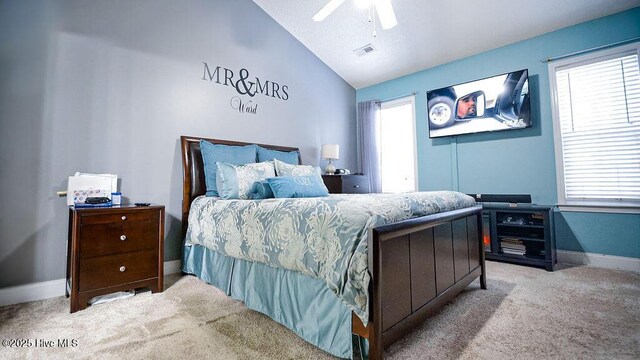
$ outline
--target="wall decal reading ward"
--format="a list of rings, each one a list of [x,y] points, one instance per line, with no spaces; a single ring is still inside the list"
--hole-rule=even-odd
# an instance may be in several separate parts
[[[203,73],[202,80],[215,82],[217,84],[233,87],[239,95],[247,95],[253,98],[257,93],[286,101],[289,97],[287,85],[280,85],[279,83],[268,80],[264,81],[255,76],[255,81],[248,81],[250,77],[248,69],[242,68],[237,74],[237,78],[233,70],[217,66],[212,71],[206,62],[203,62]]]
[[[256,114],[258,105],[253,103],[251,102],[253,101],[248,101],[247,103],[243,102],[241,98],[237,96],[235,96],[230,99],[230,104],[233,109],[236,110],[241,113],[247,113]]]

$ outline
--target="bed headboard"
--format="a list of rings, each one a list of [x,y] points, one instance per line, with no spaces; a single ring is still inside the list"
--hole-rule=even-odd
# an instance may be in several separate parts
[[[243,146],[253,144],[244,142],[215,139],[187,136],[181,136],[181,146],[183,170],[183,189],[182,212],[182,223],[183,237],[185,236],[188,224],[188,216],[191,204],[194,199],[199,196],[205,194],[206,188],[203,163],[200,146],[200,140],[205,140],[215,144],[229,145],[234,146]],[[299,151],[299,148],[264,144],[256,144],[262,147],[270,149],[288,152],[295,151]],[[298,159],[299,164],[303,163],[299,154]]]

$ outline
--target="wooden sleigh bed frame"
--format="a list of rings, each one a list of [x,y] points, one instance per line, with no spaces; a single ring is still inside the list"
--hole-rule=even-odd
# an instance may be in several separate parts
[[[477,206],[407,220],[374,228],[369,234],[369,272],[371,276],[369,322],[366,328],[356,315],[352,313],[352,332],[369,340],[369,359],[382,359],[384,348],[404,336],[447,303],[479,276],[481,289],[486,289],[486,272],[482,242],[482,206]],[[243,146],[251,143],[185,136],[181,136],[183,172],[182,228],[184,237],[187,231],[189,211],[193,200],[206,192],[204,173],[199,141],[206,140],[216,144]],[[257,144],[265,148],[289,152],[300,150],[293,147]]]

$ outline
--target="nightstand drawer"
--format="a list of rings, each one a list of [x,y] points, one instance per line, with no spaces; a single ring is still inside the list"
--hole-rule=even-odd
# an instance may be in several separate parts
[[[105,214],[95,213],[87,214],[83,214],[80,221],[81,225],[102,224],[111,223],[123,223],[135,221],[155,220],[159,220],[159,211],[155,209],[128,211],[122,211]]]
[[[364,176],[353,175],[351,176],[342,176],[342,193],[369,193],[370,191],[369,186],[368,177]]]
[[[145,221],[134,221],[87,225],[80,226],[80,254],[82,258],[114,254],[125,253],[134,251],[155,249],[158,245],[159,220],[147,220]]]
[[[80,264],[80,269],[79,291],[86,291],[103,288],[115,285],[124,284],[136,281],[153,278],[158,276],[158,252],[151,250],[115,255],[97,257],[83,260]]]
[[[334,194],[361,193],[371,193],[368,176],[364,175],[322,175],[323,180],[330,193]]]

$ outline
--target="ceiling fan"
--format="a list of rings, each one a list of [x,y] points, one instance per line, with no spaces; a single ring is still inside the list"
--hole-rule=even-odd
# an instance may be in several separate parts
[[[375,18],[375,13],[377,13],[379,19],[383,29],[391,29],[397,25],[397,20],[390,0],[355,0],[358,5],[362,7],[370,6]],[[314,15],[312,19],[318,22],[323,20],[347,0],[330,0],[327,4]]]

